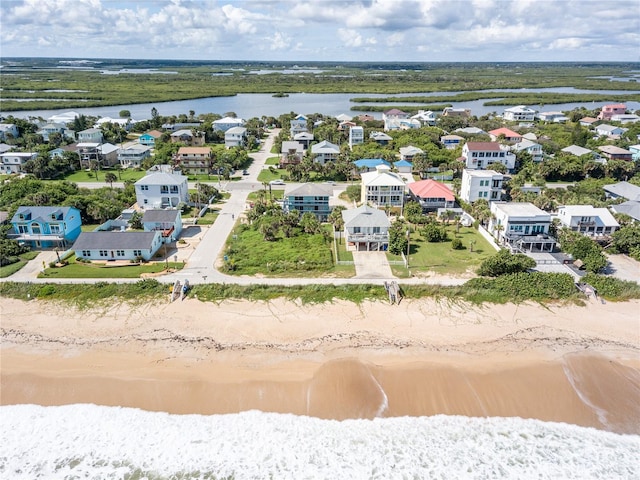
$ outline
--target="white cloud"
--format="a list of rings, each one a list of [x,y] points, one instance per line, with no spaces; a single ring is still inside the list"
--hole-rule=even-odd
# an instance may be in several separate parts
[[[302,2],[291,0],[142,0],[138,1],[84,0],[2,0],[0,4],[0,39],[4,56],[86,56],[133,57],[147,55],[163,58],[176,57],[230,59],[255,59],[255,51],[272,52],[272,60],[289,59],[294,52],[299,60],[474,60],[529,59],[576,60],[577,53],[590,60],[639,60],[640,18],[637,0],[618,0],[613,8],[609,2],[577,0],[332,0]],[[438,57],[425,59],[425,54]]]

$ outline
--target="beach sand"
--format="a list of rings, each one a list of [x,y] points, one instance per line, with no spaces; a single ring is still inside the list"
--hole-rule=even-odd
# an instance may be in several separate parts
[[[269,302],[225,301],[217,304],[188,299],[182,302],[133,305],[128,303],[82,311],[54,302],[1,300],[0,404],[30,403],[45,405],[84,403],[125,406],[174,413],[231,413],[253,409],[337,419],[412,415],[515,416],[570,423],[624,433],[640,433],[640,302],[575,305],[473,305],[433,299],[407,300],[397,307],[378,302],[308,305],[282,300]]]

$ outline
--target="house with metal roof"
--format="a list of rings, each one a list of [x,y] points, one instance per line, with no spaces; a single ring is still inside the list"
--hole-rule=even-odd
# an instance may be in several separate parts
[[[627,131],[627,129],[622,127],[615,126],[607,124],[601,124],[595,128],[597,135],[611,137],[613,138],[618,137]]]
[[[402,147],[399,150],[401,160],[408,161],[412,161],[415,155],[424,154],[423,150],[417,147],[409,145],[410,146]]]
[[[24,164],[31,160],[37,159],[37,152],[17,152],[7,151],[7,152],[0,154],[0,173],[8,174],[24,173]]]
[[[297,141],[283,141],[281,144],[281,155],[279,164],[281,168],[285,168],[287,165],[300,163],[304,157],[304,145]]]
[[[356,171],[360,173],[364,173],[368,172],[375,171],[378,166],[383,165],[388,166],[386,167],[391,167],[391,164],[385,160],[381,158],[375,158],[373,159],[361,159],[351,162],[354,164]]]
[[[220,131],[225,132],[229,129],[235,127],[243,127],[245,124],[245,120],[241,118],[231,117],[225,117],[220,119],[219,119],[212,122],[212,129]]]
[[[189,199],[187,176],[176,173],[159,172],[150,174],[135,182],[136,199],[138,206],[142,209],[159,209],[176,208],[182,203],[187,203]]]
[[[73,249],[77,258],[96,261],[112,261],[151,260],[163,244],[161,231],[141,232],[93,231],[95,232],[82,232],[73,245]]]
[[[340,153],[340,147],[337,145],[327,141],[328,140],[324,140],[311,146],[312,157],[314,162],[319,163],[323,165],[327,162],[332,161],[336,161]]]
[[[522,139],[512,147],[512,151],[516,152],[524,152],[528,153],[531,157],[532,161],[537,162],[541,162],[543,159],[543,153],[541,145],[533,141],[526,139]]]
[[[139,168],[145,160],[151,156],[151,147],[138,143],[134,143],[118,151],[118,161],[123,168]]]
[[[73,207],[43,206],[20,206],[10,221],[13,228],[13,233],[7,236],[22,243],[26,243],[33,248],[65,247],[77,239],[80,234],[82,224],[80,211]]]
[[[408,184],[409,193],[412,199],[421,205],[423,212],[437,211],[440,208],[455,208],[455,194],[444,184],[431,179],[426,179]]]
[[[595,158],[596,154],[592,150],[576,145],[571,145],[564,148],[560,151],[576,156],[577,157],[581,157],[585,155],[588,155]]]
[[[605,157],[609,160],[619,160],[632,161],[632,152],[623,148],[612,145],[604,145],[597,148],[603,154],[601,155]]]
[[[557,216],[563,226],[588,236],[597,237],[610,235],[621,227],[607,208],[596,208],[591,205],[566,205],[564,206],[559,206]]]
[[[178,239],[182,231],[182,222],[181,211],[178,209],[165,209],[161,210],[155,209],[145,210],[141,220],[144,231],[160,231],[162,235],[162,239],[163,243],[170,243]]]
[[[246,145],[247,139],[247,129],[244,127],[233,127],[225,131],[224,139],[225,137],[225,148],[240,147]]]
[[[302,215],[305,213],[311,213],[321,222],[326,222],[331,211],[329,203],[330,199],[333,194],[332,186],[325,184],[309,183],[305,183],[301,185],[294,184],[285,186],[283,201],[283,210],[286,213],[296,210]]]
[[[390,222],[386,214],[382,211],[365,204],[355,209],[344,210],[341,212],[344,224],[344,234],[347,244],[348,249],[360,251],[383,251],[388,250]]]
[[[361,199],[363,202],[382,207],[388,206],[395,207],[402,207],[404,200],[405,183],[400,176],[390,171],[390,167],[386,165],[378,165],[375,171],[363,173],[361,175]]]
[[[293,141],[300,143],[303,147],[305,149],[309,148],[309,147],[311,143],[314,139],[314,137],[313,133],[307,132],[302,132],[295,134],[293,137]]]
[[[477,170],[463,169],[462,176],[460,194],[460,198],[469,204],[481,199],[487,200],[488,202],[499,201],[501,198],[504,179],[504,175],[493,170]]]
[[[640,201],[640,186],[637,186],[626,181],[622,181],[614,184],[605,185],[603,188],[607,197],[616,199],[617,198],[623,198],[627,200],[634,201]]]
[[[464,142],[465,138],[458,135],[452,134],[447,134],[449,135],[444,135],[440,137],[440,142],[445,148],[450,150],[456,148]]]

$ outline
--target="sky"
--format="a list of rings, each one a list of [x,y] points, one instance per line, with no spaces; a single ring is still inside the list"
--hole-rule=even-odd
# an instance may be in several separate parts
[[[128,58],[211,60],[452,62],[459,61],[640,61],[640,0],[272,0],[17,0],[1,0],[0,5],[0,56],[7,57]]]

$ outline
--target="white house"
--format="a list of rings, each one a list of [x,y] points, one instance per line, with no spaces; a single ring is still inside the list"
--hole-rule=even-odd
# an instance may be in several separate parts
[[[93,232],[82,232],[73,245],[73,249],[77,257],[89,260],[116,261],[116,260],[127,261],[139,259],[151,260],[162,245],[162,236],[160,231],[146,232],[95,231]]]
[[[460,194],[460,198],[466,202],[472,203],[479,199],[483,199],[489,202],[498,201],[501,199],[502,187],[503,187],[504,175],[493,170],[474,170],[464,169],[462,173],[461,187]]]
[[[352,150],[354,145],[364,144],[364,130],[362,126],[351,126],[349,130],[349,145]]]
[[[19,132],[18,128],[15,124],[9,123],[0,123],[0,140],[5,140],[9,137],[6,136],[9,135],[14,139],[19,137]]]
[[[498,242],[509,246],[514,251],[524,252],[539,251],[553,251],[556,244],[555,239],[549,235],[549,229],[551,222],[551,215],[528,202],[492,202],[490,206],[491,216],[488,229]]]
[[[47,123],[40,128],[37,133],[42,136],[44,140],[48,142],[51,134],[59,133],[63,137],[74,139],[75,135],[73,131],[67,128],[65,124],[51,122]]]
[[[151,148],[148,146],[140,144],[133,144],[118,150],[118,161],[123,168],[138,168],[142,166],[142,162],[151,156]]]
[[[309,147],[311,143],[314,139],[314,135],[312,133],[308,132],[301,132],[294,135],[293,140],[294,141],[299,143],[304,147],[302,148],[306,149]]]
[[[409,145],[410,146],[402,147],[399,150],[401,160],[412,161],[415,156],[420,154],[424,154],[424,151],[420,148]]]
[[[145,210],[141,221],[145,231],[153,232],[160,231],[163,243],[170,243],[176,241],[179,237],[182,231],[182,224],[181,211],[178,209],[150,209]]]
[[[396,130],[400,129],[400,121],[408,119],[409,115],[405,112],[395,108],[382,112],[382,119],[384,123],[384,130],[387,131],[392,130]]]
[[[246,144],[247,136],[247,129],[244,127],[233,127],[225,130],[225,147],[228,148],[243,146]]]
[[[365,204],[355,209],[341,211],[344,224],[344,233],[347,244],[349,248],[359,251],[380,251],[387,250],[389,239],[389,231],[390,222],[386,214],[382,211],[371,207]]]
[[[505,109],[503,113],[503,119],[511,121],[534,121],[537,111],[522,105],[520,105]]]
[[[640,116],[633,114],[618,114],[616,115],[612,115],[611,117],[611,121],[618,122],[623,123],[621,124],[634,123],[640,121]]]
[[[422,125],[434,126],[436,123],[437,117],[436,119],[436,114],[432,111],[419,110],[418,113],[410,117],[410,118],[414,120],[418,120]]]
[[[181,202],[187,203],[189,199],[187,177],[181,174],[161,172],[147,175],[135,183],[136,198],[138,206],[143,209],[154,209],[177,208]]]
[[[588,155],[595,158],[596,154],[592,150],[576,145],[571,145],[564,148],[561,151],[578,157],[582,157],[584,155]]]
[[[467,169],[484,170],[490,163],[502,163],[510,171],[514,169],[515,165],[516,157],[513,153],[509,151],[509,147],[500,144],[496,142],[467,142],[462,149],[462,156],[465,160],[465,165]]]
[[[361,175],[362,182],[361,187],[361,200],[366,203],[370,203],[375,206],[383,206],[402,207],[404,200],[405,183],[399,175],[392,173],[387,165],[380,165],[376,167],[376,171],[363,173]]]
[[[8,152],[0,154],[0,171],[4,174],[10,174],[23,173],[24,164],[30,160],[35,160],[37,157],[37,153],[33,152]]]
[[[336,161],[340,153],[340,147],[337,145],[327,141],[323,139],[323,141],[311,146],[312,157],[314,162],[319,163],[324,165],[327,162],[332,161]]]
[[[245,124],[245,120],[241,118],[229,117],[226,117],[219,119],[212,122],[212,129],[225,132],[231,128],[238,127],[243,127]]]
[[[566,206],[559,206],[557,216],[563,226],[589,236],[598,236],[609,235],[615,232],[620,226],[613,216],[607,208],[596,208],[591,205],[568,205]]]
[[[523,139],[512,147],[514,152],[526,152],[530,154],[532,161],[537,162],[541,162],[543,159],[543,153],[541,145],[533,141],[527,139]]]
[[[454,149],[456,148],[465,141],[465,138],[454,134],[445,135],[440,137],[440,143],[447,149]]]
[[[550,122],[557,123],[565,123],[568,121],[568,117],[559,111],[552,111],[548,112],[540,112],[537,116],[540,121]]]
[[[299,114],[290,121],[290,134],[292,138],[299,133],[308,131],[307,123],[309,119],[305,115]]]
[[[77,141],[80,143],[103,143],[103,135],[101,130],[97,128],[90,128],[77,133]]]
[[[601,124],[595,128],[597,135],[602,136],[613,137],[622,135],[627,129],[620,127],[610,125],[606,124]]]

